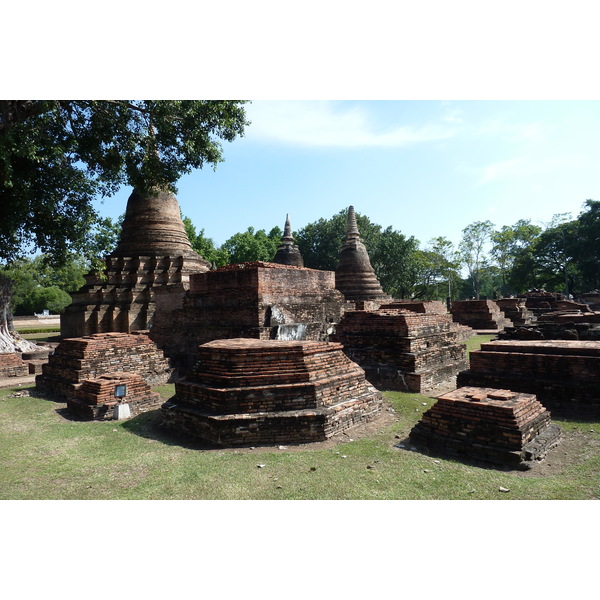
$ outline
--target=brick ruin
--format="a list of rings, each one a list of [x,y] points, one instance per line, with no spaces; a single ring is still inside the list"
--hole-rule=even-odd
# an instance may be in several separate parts
[[[273,263],[291,266],[304,267],[304,262],[299,249],[292,235],[291,227],[289,219],[289,215],[286,215],[286,220],[284,228],[284,233],[280,244],[272,261]]]
[[[515,326],[529,325],[534,323],[536,319],[535,315],[527,308],[525,298],[503,298],[495,301],[498,307],[511,322]]]
[[[527,325],[519,325],[511,328],[507,328],[499,334],[499,339],[564,340],[600,340],[600,312],[583,312],[577,310],[573,311],[556,311],[539,315],[535,323]]]
[[[148,329],[153,325],[155,306],[155,291],[173,286],[188,287],[190,274],[208,270],[210,264],[192,250],[181,219],[179,205],[174,195],[169,192],[163,191],[142,194],[135,189],[129,198],[118,246],[105,260],[107,269],[104,274],[90,273],[85,277],[86,285],[72,295],[72,302],[61,316],[61,337],[68,338],[107,332],[129,332]]]
[[[474,387],[462,387],[439,397],[433,407],[426,411],[421,419],[410,433],[410,438],[415,444],[435,453],[447,454],[521,469],[531,467],[533,463],[544,458],[548,450],[558,444],[560,439],[560,428],[550,423],[550,413],[533,395],[501,389]]]
[[[346,239],[339,254],[339,263],[335,273],[335,286],[344,296],[348,302],[369,302],[376,303],[375,308],[381,303],[390,301],[391,297],[385,294],[371,265],[367,250],[362,241],[358,230],[354,207],[349,207]]]
[[[542,315],[554,312],[572,312],[574,311],[587,312],[591,311],[590,307],[584,303],[565,299],[563,295],[559,293],[548,292],[542,289],[536,289],[517,296],[524,299],[528,310],[532,312],[537,319]]]
[[[351,311],[345,313],[330,340],[344,344],[344,351],[350,359],[358,363],[365,371],[367,379],[379,388],[420,393],[427,393],[442,385],[454,380],[458,372],[467,367],[466,352],[458,327],[447,313],[425,312],[419,313],[395,307],[403,303],[393,303],[372,311]]]
[[[151,391],[150,385],[146,383],[140,374],[117,371],[91,379],[86,379],[75,390],[74,396],[67,398],[67,408],[74,414],[84,419],[93,420],[109,420],[114,418],[114,408],[119,405],[127,405],[129,409],[129,416],[134,417],[140,414],[161,407],[162,401],[159,394]],[[119,396],[115,395],[120,392]]]
[[[2,352],[0,355],[0,378],[10,378],[27,376],[29,373],[29,368],[27,363],[23,361],[20,353],[8,352]]]
[[[453,302],[450,311],[454,320],[459,323],[470,327],[476,330],[501,330],[508,326],[512,326],[512,322],[506,317],[495,302],[490,300],[461,300]]]
[[[172,293],[157,293],[157,312],[155,324],[150,335],[184,371],[193,367],[196,359],[196,351],[199,345],[216,339],[239,338],[322,341],[327,339],[341,315],[344,303],[343,295],[335,289],[334,273],[292,266],[261,262],[248,262],[191,275],[189,291],[181,290],[179,296]]]
[[[244,339],[228,339],[209,342],[198,349],[199,360],[187,377],[175,384],[176,395],[165,403],[161,409],[163,426],[174,431],[198,437],[211,443],[222,446],[285,444],[321,441],[375,417],[382,410],[382,395],[366,381],[363,370],[345,356],[339,344],[308,341],[287,341]]]
[[[110,375],[117,371],[138,374],[150,385],[157,385],[165,383],[170,379],[173,371],[168,360],[144,331],[131,334],[115,332],[62,340],[46,364],[42,368],[42,374],[36,376],[36,389],[55,398],[68,399],[75,398],[77,391],[85,381],[97,378],[102,375]]]
[[[597,417],[600,413],[600,343],[595,341],[541,340],[497,340],[482,344],[481,349],[470,353],[470,367],[458,374],[457,385],[510,389],[511,391],[535,394],[543,405],[558,414],[570,416]]]

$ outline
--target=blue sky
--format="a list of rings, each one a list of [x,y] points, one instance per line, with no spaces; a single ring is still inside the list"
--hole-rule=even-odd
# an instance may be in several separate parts
[[[579,213],[586,198],[600,199],[598,168],[600,161],[600,102],[564,100],[490,101],[398,100],[366,101],[257,100],[248,105],[249,126],[244,137],[223,145],[225,161],[214,172],[209,166],[180,178],[178,197],[183,213],[219,245],[236,233],[250,226],[261,230],[283,225],[288,212],[294,231],[322,217],[328,218],[350,205],[383,227],[391,226],[406,235],[418,238],[423,248],[432,237],[444,236],[457,244],[463,228],[472,222],[490,219],[498,228],[524,218],[540,224],[548,223],[555,213]],[[96,205],[102,215],[116,217],[124,212],[130,189],[124,188],[119,194]]]

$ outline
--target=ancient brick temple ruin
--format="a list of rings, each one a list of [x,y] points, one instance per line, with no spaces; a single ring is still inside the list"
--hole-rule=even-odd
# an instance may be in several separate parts
[[[120,373],[139,374],[148,385],[156,385],[168,382],[173,371],[168,360],[144,331],[131,334],[115,332],[62,340],[46,364],[42,368],[42,374],[36,376],[36,388],[48,395],[58,399],[73,400],[85,381],[94,380],[103,375],[114,375],[116,371]]]
[[[536,319],[535,315],[527,308],[525,298],[512,298],[504,298],[495,300],[495,302],[506,318],[510,320],[514,326],[530,325],[534,323]]]
[[[459,323],[470,327],[476,330],[501,330],[508,326],[512,326],[512,322],[507,318],[494,301],[490,300],[462,300],[453,302],[450,311],[454,320]]]
[[[299,249],[292,235],[291,227],[289,219],[289,215],[286,215],[286,220],[284,228],[284,233],[280,244],[272,261],[273,263],[291,266],[304,267],[304,262]]]
[[[560,428],[550,423],[550,414],[534,395],[499,389],[472,387],[462,387],[439,397],[433,407],[428,410],[410,433],[410,438],[414,443],[435,453],[446,454],[518,468],[530,468],[535,461],[542,460],[548,451],[560,441]]]
[[[325,341],[341,316],[344,298],[335,288],[334,272],[261,262],[250,262],[222,267],[217,270],[194,274],[190,278],[190,290],[177,295],[168,291],[156,293],[157,310],[155,325],[149,334],[183,370],[190,369],[195,362],[198,345],[214,340],[237,337],[264,339]]]
[[[137,330],[145,330],[152,327],[155,307],[155,290],[175,286],[187,289],[190,273],[208,270],[210,264],[192,250],[181,219],[179,205],[174,195],[166,190],[143,194],[135,189],[129,198],[118,246],[106,259],[106,273],[102,276],[96,273],[86,275],[86,285],[72,295],[72,303],[61,316],[61,336],[65,338],[115,331],[128,333]]]
[[[0,378],[17,377],[27,376],[29,373],[29,369],[28,365],[21,357],[20,353],[9,352],[0,353]]]
[[[497,340],[482,344],[480,350],[470,352],[470,367],[458,374],[457,385],[509,389],[513,391],[535,394],[542,404],[557,414],[573,416],[596,417],[600,414],[600,343],[592,341],[542,340]]]
[[[364,303],[356,308],[369,308],[372,306],[365,306],[364,302],[371,303],[375,309],[382,303],[390,301],[391,297],[385,294],[371,265],[368,253],[361,239],[357,225],[354,207],[350,205],[349,209],[346,236],[346,240],[341,249],[338,266],[335,272],[335,286],[344,296],[347,301]]]
[[[466,347],[463,343],[463,334],[442,305],[426,308],[427,303],[412,303],[412,309],[421,308],[419,312],[403,308],[408,304],[397,302],[383,305],[379,310],[346,312],[337,327],[335,335],[330,338],[344,345],[344,351],[350,359],[357,362],[365,371],[367,379],[379,388],[420,393],[427,393],[444,384],[453,384],[457,373],[466,367]]]
[[[149,384],[138,373],[116,372],[110,374],[102,375],[96,378],[84,380],[75,390],[74,396],[67,398],[67,408],[74,414],[84,419],[95,420],[103,420],[114,419],[114,407],[126,405],[129,417],[134,417],[140,414],[161,407],[162,401],[159,394],[152,391]]]
[[[163,425],[172,430],[195,436],[221,446],[298,443],[320,441],[375,417],[382,408],[382,395],[366,381],[363,370],[345,356],[339,344],[307,341],[286,341],[243,339],[216,340],[200,346],[198,363],[184,380],[175,383],[176,395],[162,406]]]

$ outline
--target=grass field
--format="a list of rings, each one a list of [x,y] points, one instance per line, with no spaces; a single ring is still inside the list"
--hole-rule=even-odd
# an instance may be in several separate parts
[[[505,499],[600,499],[600,455],[594,451],[600,439],[600,428],[586,422],[553,420],[571,435],[581,431],[583,448],[577,459],[551,476],[541,476],[479,467],[444,458],[436,458],[395,446],[405,439],[424,411],[434,403],[432,398],[413,394],[390,392],[384,395],[395,411],[393,421],[369,437],[341,442],[334,446],[318,449],[307,447],[208,450],[197,442],[179,438],[161,429],[159,411],[153,411],[127,421],[90,422],[72,421],[64,412],[65,405],[37,397],[14,397],[15,388],[0,390],[0,499],[287,499],[444,500]],[[165,400],[173,394],[173,384],[155,388]]]

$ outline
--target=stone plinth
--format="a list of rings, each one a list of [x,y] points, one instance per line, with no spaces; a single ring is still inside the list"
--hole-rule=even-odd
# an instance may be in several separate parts
[[[512,326],[512,322],[504,315],[496,303],[490,300],[464,300],[460,301],[454,301],[450,311],[454,320],[459,323],[470,327],[476,330],[501,330],[508,326]]]
[[[537,460],[543,459],[549,449],[558,443],[560,438],[560,429],[550,423],[550,413],[533,395],[497,389],[473,387],[462,387],[439,397],[433,408],[425,412],[422,418],[410,433],[411,440],[420,446],[436,452],[519,468],[528,468]]]
[[[357,226],[354,209],[351,205],[349,208],[346,238],[339,255],[339,263],[335,273],[335,286],[344,296],[347,301],[373,301],[379,304],[390,301],[391,297],[385,294],[371,265],[367,250],[362,241]]]
[[[334,272],[329,272],[264,262],[250,262],[223,267],[216,270],[192,275],[190,281],[190,290],[177,298],[169,294],[157,294],[157,318],[151,336],[183,370],[190,370],[195,362],[196,351],[199,345],[217,339],[238,338],[325,341],[342,315],[344,300],[340,292],[335,289]]]
[[[519,392],[535,394],[540,402],[556,414],[591,417],[600,415],[600,341],[538,340],[498,340],[483,344],[479,350],[470,353],[470,367],[457,376],[457,385],[501,388]]]
[[[0,378],[18,377],[27,376],[29,373],[29,365],[22,360],[20,353],[6,353],[0,353]]]
[[[350,311],[345,313],[331,339],[344,344],[344,351],[350,359],[358,363],[365,371],[367,379],[379,388],[420,393],[426,393],[448,382],[453,383],[458,372],[466,367],[466,348],[459,340],[458,328],[449,315],[430,313],[418,313],[397,309],[381,309],[374,311]]]
[[[72,302],[61,316],[61,334],[63,338],[77,337],[106,332],[129,332],[151,328],[154,320],[156,290],[178,286],[188,287],[190,274],[208,270],[211,265],[192,250],[181,219],[179,205],[174,195],[167,192],[141,194],[134,190],[129,199],[118,247],[105,259],[106,267],[104,274],[90,273],[86,276],[86,285],[72,295]]]
[[[83,381],[75,391],[75,396],[67,399],[67,408],[76,415],[85,419],[94,420],[112,420],[115,406],[119,404],[128,404],[130,409],[130,416],[133,417],[153,409],[159,408],[162,402],[159,394],[152,392],[150,387],[139,374],[120,372],[100,376],[100,377]],[[124,396],[117,398],[115,394],[116,386],[126,386]]]
[[[162,406],[163,422],[169,429],[198,437],[220,446],[297,443],[319,441],[376,417],[382,406],[382,395],[366,381],[363,370],[345,356],[339,344],[321,342],[232,339],[214,341],[201,346],[198,351],[199,361],[185,380],[176,383],[176,395]]]
[[[168,381],[173,371],[168,360],[146,333],[139,332],[134,334],[116,333],[95,334],[91,336],[63,340],[50,356],[47,364],[43,365],[41,375],[36,376],[36,387],[43,392],[58,398],[74,398],[77,390],[85,380],[94,379],[100,376],[119,372],[138,373],[149,385],[159,385]]]

